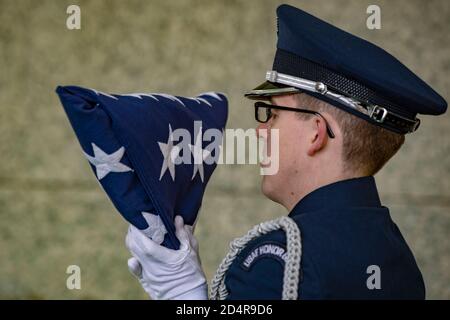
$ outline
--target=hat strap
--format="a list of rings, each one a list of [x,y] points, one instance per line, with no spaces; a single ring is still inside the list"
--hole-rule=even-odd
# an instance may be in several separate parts
[[[416,131],[420,124],[420,120],[418,119],[413,120],[406,118],[386,109],[386,108],[371,104],[364,104],[357,100],[329,90],[328,86],[322,82],[318,82],[277,72],[277,71],[272,70],[266,72],[266,80],[272,82],[295,87],[305,91],[320,94],[332,100],[351,108],[356,111],[363,114],[378,124],[385,124],[385,125],[393,128],[400,133],[404,134]]]

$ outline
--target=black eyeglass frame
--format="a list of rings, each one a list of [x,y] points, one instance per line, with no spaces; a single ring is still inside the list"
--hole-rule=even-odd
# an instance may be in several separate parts
[[[335,136],[327,121],[323,115],[318,112],[310,110],[305,109],[288,107],[269,104],[259,101],[254,104],[255,108],[255,118],[257,122],[263,123],[267,123],[270,119],[272,116],[271,108],[272,109],[290,111],[303,113],[310,114],[321,117],[325,122],[327,131],[327,133],[331,139],[335,138]],[[262,122],[259,118],[258,108],[265,108],[266,110],[267,120]]]

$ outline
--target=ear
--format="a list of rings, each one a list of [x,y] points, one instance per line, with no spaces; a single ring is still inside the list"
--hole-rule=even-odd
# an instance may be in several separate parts
[[[307,153],[309,156],[313,156],[325,147],[328,141],[328,137],[327,133],[326,124],[324,120],[320,117],[313,117],[311,122],[311,126],[310,143]]]

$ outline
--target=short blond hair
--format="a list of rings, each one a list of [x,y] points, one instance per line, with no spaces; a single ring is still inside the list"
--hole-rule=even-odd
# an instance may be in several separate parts
[[[375,175],[397,152],[403,144],[405,140],[405,136],[372,124],[367,121],[362,119],[320,100],[306,94],[294,94],[300,107],[319,112],[326,112],[332,116],[339,126],[343,136],[343,147],[342,154],[345,172],[357,172],[366,175]],[[312,117],[311,115],[299,113],[299,116],[304,119],[308,119]]]

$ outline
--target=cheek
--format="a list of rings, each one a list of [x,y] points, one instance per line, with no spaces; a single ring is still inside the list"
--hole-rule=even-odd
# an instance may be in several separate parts
[[[300,146],[299,126],[295,123],[291,124],[287,122],[285,123],[277,123],[278,133],[279,137],[278,142],[278,149],[279,161],[278,172],[274,175],[263,176],[262,185],[262,192],[270,199],[276,202],[281,199],[282,195],[280,192],[286,188],[287,182],[291,180],[292,177],[298,173]],[[275,153],[276,148],[272,145],[277,143],[277,139],[273,138],[269,135],[269,144],[271,152]]]
[[[299,137],[296,133],[298,131],[290,129],[292,130],[280,130],[280,141],[279,145],[280,161],[280,166],[286,167],[290,167],[292,163],[294,163],[298,157]]]

